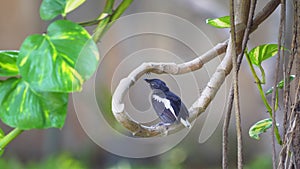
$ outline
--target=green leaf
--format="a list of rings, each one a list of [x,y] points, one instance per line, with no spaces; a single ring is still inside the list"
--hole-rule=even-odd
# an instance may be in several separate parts
[[[284,79],[282,80],[277,84],[277,88],[282,89],[284,86]],[[267,95],[268,95],[272,93],[273,91],[273,87],[271,88],[264,93]],[[290,83],[295,77],[295,75],[290,75],[289,80]]]
[[[0,82],[0,117],[4,123],[12,127],[17,128],[24,130],[51,128],[49,127],[61,128],[64,124],[66,115],[68,99],[68,94],[62,93],[39,92],[32,89],[29,84],[21,79],[11,78]]]
[[[252,49],[249,53],[250,58],[251,62],[252,63],[258,66],[259,65],[265,60],[277,54],[278,50],[278,45],[276,44],[263,44],[265,45],[260,45]]]
[[[40,35],[33,35],[26,38],[21,47],[19,57],[17,61],[20,73],[26,82],[27,81],[31,86],[31,87],[39,91],[68,92],[80,91],[84,81],[91,77],[94,72],[96,71],[99,59],[99,55],[97,47],[86,30],[74,23],[66,20],[60,20],[51,24],[48,28],[48,34]]]
[[[57,16],[59,15],[66,16],[66,14],[72,11],[78,7],[86,1],[84,0],[43,0],[43,1],[40,7],[40,15],[43,20],[49,20],[53,19]]]
[[[213,19],[211,18],[206,19],[206,23],[214,27],[219,28],[229,28],[231,27],[230,22],[230,16],[226,16],[222,17]]]
[[[260,139],[259,135],[265,132],[266,132],[267,129],[271,128],[272,124],[272,119],[270,118],[269,118],[259,121],[252,126],[249,130],[249,136],[254,139],[258,140]]]
[[[89,79],[96,70],[98,65],[99,60],[99,56],[98,49],[96,45],[89,34],[85,29],[78,25],[69,21],[61,20],[51,24],[48,28],[48,34],[51,40],[55,46],[59,54],[64,57],[69,57],[65,59],[70,62],[70,65],[74,66],[77,71],[83,78],[85,80]]]
[[[0,76],[15,76],[19,74],[19,71],[16,63],[19,52],[17,51],[0,51]]]
[[[40,15],[43,20],[50,20],[54,18],[59,15],[64,13],[64,9],[66,5],[66,0],[43,0],[43,1],[40,7]]]
[[[65,9],[65,13],[68,13],[72,11],[84,3],[86,0],[67,0],[66,6]]]

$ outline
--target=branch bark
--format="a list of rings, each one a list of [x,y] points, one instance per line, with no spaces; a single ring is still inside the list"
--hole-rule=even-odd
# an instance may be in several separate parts
[[[222,160],[222,167],[223,169],[227,169],[228,167],[228,131],[232,108],[233,104],[234,94],[234,87],[235,86],[231,85],[228,102],[226,111],[225,116],[223,127],[223,136],[222,153],[223,151]],[[256,0],[252,0],[251,2],[248,20],[246,28],[243,39],[241,52],[238,57],[237,60],[237,73],[239,72],[245,49],[246,49],[247,44],[253,23],[254,14],[256,6],[257,1]]]
[[[280,22],[278,38],[278,53],[276,61],[275,71],[273,89],[274,89],[272,93],[272,134],[271,132],[272,138],[272,160],[273,168],[277,168],[277,161],[276,148],[275,133],[274,135],[275,128],[277,123],[276,122],[277,101],[278,95],[277,86],[279,77],[279,71],[280,67],[281,57],[284,56],[282,51],[281,49],[283,45],[284,47],[284,41],[283,43],[285,36],[284,32],[285,30],[285,19],[286,8],[285,4],[286,4],[285,0],[281,0],[281,7]]]
[[[296,15],[296,19],[297,25],[296,29],[297,29],[296,41],[295,52],[295,68],[296,74],[295,81],[296,79],[295,92],[296,90],[294,105],[294,110],[297,118],[296,121],[295,131],[293,137],[293,142],[292,142],[294,158],[294,167],[298,169],[300,168],[300,117],[299,119],[300,113],[299,107],[300,103],[300,46],[299,48],[300,40],[300,34],[299,36],[300,30],[300,2],[299,0],[295,0],[296,4],[295,4],[294,8],[297,8],[297,12],[293,15]]]

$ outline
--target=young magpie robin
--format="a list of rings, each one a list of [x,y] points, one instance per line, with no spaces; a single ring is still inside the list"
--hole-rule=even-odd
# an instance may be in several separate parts
[[[143,79],[148,83],[149,83],[152,90],[153,90],[151,98],[152,101],[152,105],[157,114],[163,123],[165,125],[169,125],[180,122],[181,123],[186,127],[190,128],[192,126],[191,125],[187,119],[189,116],[188,110],[184,104],[178,96],[171,92],[164,82],[158,79]]]

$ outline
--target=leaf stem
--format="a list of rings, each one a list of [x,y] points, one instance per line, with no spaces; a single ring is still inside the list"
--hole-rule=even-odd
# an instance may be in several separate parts
[[[262,80],[261,79],[261,84],[265,84],[265,72],[262,66],[260,65],[258,66],[261,72]]]
[[[123,0],[117,8],[113,14],[111,20],[112,22],[118,19],[130,5],[133,1],[134,0]]]
[[[25,130],[18,129],[20,128],[16,128],[14,129],[9,133],[3,137],[0,141],[0,150],[6,149],[4,148],[13,140],[23,132]]]
[[[116,20],[120,17],[133,1],[134,0],[123,0],[116,9],[117,10],[113,10],[113,8],[114,0],[107,0],[106,3],[106,4],[102,13],[98,18],[98,20],[102,19],[99,23],[97,27],[94,32],[93,39],[96,43],[99,42],[102,37],[106,31],[113,23]],[[103,17],[104,15],[104,19]]]
[[[93,20],[88,21],[77,23],[80,25],[84,27],[88,26],[92,26],[97,24],[102,20],[95,19]]]
[[[267,100],[266,96],[262,88],[262,83],[258,77],[256,71],[255,71],[251,61],[250,58],[249,54],[246,51],[245,54],[251,71],[253,76],[255,80],[255,82],[257,85],[257,87],[261,96],[261,98],[266,108],[269,113],[269,115],[272,119],[272,109],[270,105]],[[280,144],[281,146],[282,143],[278,128],[277,126],[274,126],[274,131],[278,144]]]
[[[107,28],[107,26],[110,20],[111,16],[109,16],[112,12],[113,10],[114,0],[107,0],[103,11],[99,16],[97,19],[99,19],[103,17],[104,15],[108,16],[109,17],[104,17],[105,18],[101,20],[98,25],[96,29],[94,30],[93,39],[96,43],[100,41],[100,40]]]

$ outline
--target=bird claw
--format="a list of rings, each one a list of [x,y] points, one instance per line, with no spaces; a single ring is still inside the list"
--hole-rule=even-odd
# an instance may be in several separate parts
[[[158,127],[165,125],[163,124],[165,123],[162,122],[158,123],[154,125],[153,124],[150,128],[154,130]]]
[[[155,127],[164,126],[167,130],[169,126],[173,124],[169,123],[159,122],[159,123],[155,125]]]
[[[153,126],[152,125],[152,129],[159,129],[160,132],[162,136],[164,136],[168,135],[168,132],[169,126],[172,124],[170,123],[159,122],[159,123]]]

